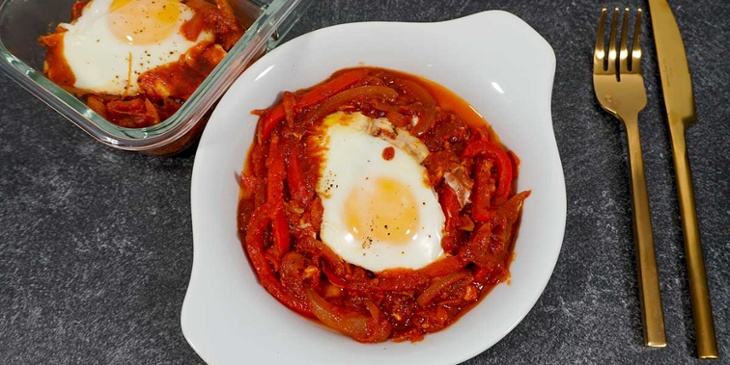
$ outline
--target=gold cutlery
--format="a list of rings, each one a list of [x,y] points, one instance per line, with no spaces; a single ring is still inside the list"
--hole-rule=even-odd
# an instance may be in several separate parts
[[[700,239],[685,139],[686,128],[696,121],[695,105],[688,65],[682,38],[675,18],[666,0],[649,0],[649,4],[660,72],[662,88],[668,119],[671,138],[684,238],[684,242],[688,273],[691,302],[696,334],[698,356],[703,359],[719,358],[714,329],[712,313]]]
[[[615,9],[611,26],[609,45],[607,51],[604,39],[604,30],[607,11],[604,7],[600,17],[594,54],[593,80],[596,97],[603,108],[625,124],[629,156],[628,161],[631,174],[631,195],[634,233],[637,255],[637,265],[641,311],[644,333],[645,345],[652,347],[666,347],[666,339],[651,222],[638,123],[638,114],[646,105],[646,94],[641,69],[640,33],[641,29],[641,8],[637,11],[631,50],[627,45],[628,41],[629,9],[624,10],[620,39],[620,48],[617,50],[617,39],[619,8]]]

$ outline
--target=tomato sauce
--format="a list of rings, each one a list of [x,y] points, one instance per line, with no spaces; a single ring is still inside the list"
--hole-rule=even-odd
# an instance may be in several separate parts
[[[268,109],[254,112],[260,116],[256,137],[243,171],[237,220],[243,246],[262,286],[285,306],[307,317],[318,321],[360,342],[419,341],[427,334],[444,329],[469,310],[496,285],[508,279],[514,244],[523,202],[531,192],[515,192],[515,184],[519,160],[506,149],[484,119],[459,97],[435,83],[399,72],[377,68],[353,68],[339,71],[320,84],[308,89],[283,93],[281,102]],[[441,245],[447,256],[421,269],[390,269],[372,272],[344,261],[319,239],[319,229],[322,223],[323,204],[315,191],[322,161],[318,147],[307,145],[307,137],[323,118],[335,111],[360,112],[373,118],[386,117],[394,125],[419,138],[428,148],[429,154],[423,162],[446,219]],[[387,159],[394,153],[386,150],[372,152]]]

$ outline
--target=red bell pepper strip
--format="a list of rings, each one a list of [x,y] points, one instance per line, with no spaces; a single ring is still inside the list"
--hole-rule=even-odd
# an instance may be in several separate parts
[[[344,105],[351,103],[356,100],[373,99],[382,99],[393,100],[398,97],[397,91],[391,88],[384,86],[362,86],[345,90],[327,99],[316,108],[306,113],[302,118],[303,125],[307,126],[311,125],[317,121],[334,112]]]
[[[355,69],[357,70],[348,71],[323,84],[304,94],[297,105],[297,108],[302,109],[318,103],[343,90],[354,84],[364,78],[369,73],[369,69]]]
[[[275,127],[283,120],[284,120],[286,115],[283,103],[280,103],[275,106],[267,111],[265,111],[263,115],[263,119],[261,123],[262,126],[260,130],[261,134],[258,139],[260,144],[264,140],[268,138]]]
[[[311,317],[312,315],[307,304],[288,293],[274,275],[274,272],[264,255],[264,241],[265,233],[271,221],[271,208],[267,203],[256,208],[253,213],[250,220],[246,231],[245,242],[245,248],[262,286],[278,300],[293,310],[303,315]]]
[[[480,226],[471,236],[467,244],[466,255],[475,263],[480,267],[492,268],[501,257],[501,255],[504,251],[505,245],[492,237],[493,232],[491,223],[485,223]]]
[[[458,239],[458,233],[457,228],[460,222],[459,211],[460,213],[460,204],[454,191],[448,186],[444,185],[439,194],[439,202],[442,208],[445,217],[444,234],[441,244],[445,252],[452,253],[457,249]]]
[[[265,204],[256,208],[252,214],[246,230],[245,247],[247,253],[262,283],[276,281],[270,266],[265,258],[263,253],[264,249],[264,244],[263,239],[270,221],[269,207]]]
[[[285,118],[286,122],[289,127],[293,127],[294,125],[296,115],[297,97],[293,92],[285,91],[282,96],[282,101],[281,103],[284,107],[285,114]]]
[[[511,234],[511,227],[518,219],[525,199],[530,196],[532,190],[527,190],[516,194],[503,204],[495,208],[492,213],[492,225],[496,226],[498,225],[504,232],[505,237],[509,237]]]
[[[276,247],[279,261],[290,249],[290,242],[289,227],[283,209],[279,208],[281,209],[277,209],[273,216],[272,223],[272,229],[274,245]]]
[[[296,201],[302,208],[308,207],[311,199],[312,193],[309,192],[305,184],[303,172],[300,163],[299,155],[300,151],[300,144],[296,141],[292,143],[288,143],[289,157],[286,172],[286,178],[288,189],[291,195],[292,199]]]
[[[289,250],[290,244],[289,229],[287,221],[283,211],[284,185],[284,181],[286,177],[286,168],[284,160],[279,147],[279,140],[278,136],[274,136],[270,141],[269,150],[269,154],[267,162],[268,168],[266,187],[267,195],[267,204],[272,211],[269,213],[272,220],[272,229],[274,245],[277,248],[279,260]]]
[[[279,148],[278,137],[275,136],[270,143],[270,148],[268,160],[266,161],[268,167],[266,188],[267,194],[267,203],[280,207],[283,205],[283,192],[285,175],[286,175],[284,159]]]
[[[489,274],[491,273],[492,269],[484,267],[479,267],[475,270],[474,275],[474,282],[478,283],[483,284]]]
[[[499,283],[505,281],[509,279],[509,271],[508,273],[506,262],[511,259],[510,256],[505,256],[502,262],[498,263],[492,267],[479,267],[476,271],[474,277],[474,282],[478,283],[486,288],[490,288]]]
[[[498,171],[498,179],[497,188],[493,199],[496,204],[502,204],[507,199],[511,189],[513,173],[512,172],[512,163],[505,151],[496,144],[484,141],[477,141],[469,144],[462,153],[462,157],[471,158],[480,155],[493,160]]]
[[[296,105],[296,109],[300,111],[322,101],[354,84],[362,79],[368,74],[369,70],[365,69],[357,69],[345,73],[323,84],[304,94]],[[279,103],[264,114],[264,118],[262,122],[261,136],[260,141],[268,138],[273,130],[286,116],[285,109],[283,103]]]
[[[490,184],[492,162],[481,160],[483,161],[478,161],[475,167],[475,179],[474,192],[472,195],[474,198],[472,209],[472,220],[479,222],[485,222],[490,219],[489,206],[490,208],[491,197],[494,192],[494,187]]]

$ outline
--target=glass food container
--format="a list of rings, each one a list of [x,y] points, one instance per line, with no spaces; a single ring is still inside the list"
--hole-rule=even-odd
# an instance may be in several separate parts
[[[202,131],[207,120],[208,112],[232,83],[252,61],[274,47],[304,12],[310,0],[228,0],[237,16],[247,28],[246,32],[224,58],[175,114],[153,126],[141,128],[127,128],[118,126],[108,121],[87,107],[84,102],[47,79],[42,73],[46,50],[38,41],[40,36],[52,33],[60,22],[69,22],[72,7],[76,0],[5,0],[0,8],[0,68],[15,81],[97,140],[114,148],[135,151],[151,155],[169,155],[183,150],[195,141]]]

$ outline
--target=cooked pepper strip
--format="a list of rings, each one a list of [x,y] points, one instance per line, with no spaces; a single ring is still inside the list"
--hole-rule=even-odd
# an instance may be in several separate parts
[[[345,72],[339,76],[304,94],[301,98],[297,106],[300,110],[316,104],[349,87],[364,78],[369,71],[366,69],[357,69]]]
[[[341,91],[351,86],[362,79],[367,75],[367,70],[363,69],[358,69],[346,72],[334,79],[304,94],[296,105],[296,109],[301,110],[316,104]],[[280,103],[265,113],[262,121],[261,138],[266,139],[270,136],[271,132],[286,116],[284,105]]]
[[[271,141],[269,155],[267,162],[268,169],[267,178],[267,202],[278,207],[283,206],[283,193],[285,174],[285,165],[283,157],[278,147],[278,136]]]
[[[494,161],[498,172],[498,179],[497,188],[493,200],[496,204],[501,204],[506,201],[510,192],[512,183],[512,163],[505,151],[496,144],[480,140],[471,143],[466,147],[462,153],[462,157],[467,158],[472,158],[479,155],[486,157]],[[482,220],[474,217],[477,221]]]
[[[363,86],[345,90],[335,95],[321,103],[318,107],[304,114],[301,123],[305,126],[309,126],[326,116],[336,111],[341,107],[357,100],[374,99],[394,100],[398,95],[397,91],[391,88],[383,86]]]
[[[273,270],[267,261],[264,255],[264,238],[271,219],[271,207],[265,204],[255,209],[252,215],[246,231],[245,244],[246,251],[256,272],[260,282],[263,287],[278,300],[291,309],[303,315],[311,317],[312,315],[306,303],[299,300],[287,292],[276,278]]]
[[[484,160],[482,161],[477,161],[474,168],[475,181],[474,192],[474,200],[472,210],[472,217],[475,221],[482,222],[489,220],[489,208],[491,204],[491,198],[495,188],[491,181],[492,177],[491,170],[494,161]]]
[[[387,339],[391,331],[389,323],[382,320],[379,312],[370,305],[367,306],[371,312],[369,317],[352,309],[333,305],[328,302],[314,291],[308,288],[306,294],[312,313],[320,320],[332,328],[345,334],[360,342],[367,343],[381,342]]]
[[[312,194],[308,190],[304,180],[302,169],[300,165],[299,156],[301,148],[298,142],[295,141],[287,144],[289,154],[288,163],[286,167],[286,180],[289,191],[293,199],[303,208],[308,207]]]
[[[278,209],[273,216],[272,224],[273,238],[274,244],[277,250],[279,260],[289,251],[290,247],[290,242],[289,229],[288,225],[283,209]]]
[[[445,252],[450,253],[454,252],[457,248],[458,236],[458,227],[460,220],[459,216],[460,206],[457,196],[450,187],[446,186],[440,190],[439,201],[445,217],[444,231],[444,235],[442,239],[441,245]]]

